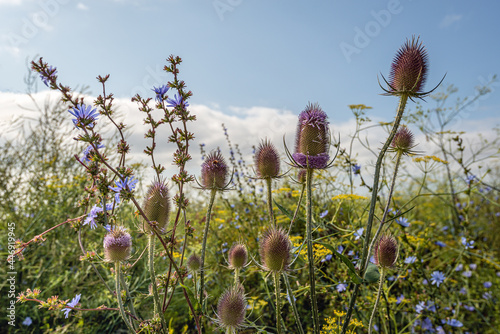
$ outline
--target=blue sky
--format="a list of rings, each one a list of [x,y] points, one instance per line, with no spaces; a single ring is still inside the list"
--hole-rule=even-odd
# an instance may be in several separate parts
[[[415,0],[387,1],[252,1],[246,0],[138,1],[6,0],[0,1],[0,92],[24,93],[25,60],[38,54],[58,68],[60,80],[69,85],[89,85],[93,94],[99,94],[99,86],[95,79],[98,74],[112,74],[107,89],[118,97],[130,97],[137,92],[153,95],[148,89],[169,79],[161,70],[169,54],[182,56],[181,76],[194,94],[191,102],[216,108],[227,114],[234,114],[237,108],[266,107],[299,113],[309,101],[320,103],[333,122],[343,122],[351,117],[347,104],[363,104],[373,106],[372,118],[392,118],[396,103],[395,98],[381,96],[376,74],[388,75],[391,62],[398,48],[412,35],[419,35],[428,50],[430,67],[426,88],[430,89],[447,73],[445,83],[452,83],[459,87],[461,96],[470,96],[480,81],[500,72],[499,16],[500,3],[495,1],[483,2],[480,7],[473,1],[419,1]],[[477,118],[497,117],[500,104],[500,89],[496,89],[477,109]]]

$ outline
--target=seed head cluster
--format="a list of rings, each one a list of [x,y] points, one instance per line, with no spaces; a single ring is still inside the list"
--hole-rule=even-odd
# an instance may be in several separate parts
[[[245,297],[243,288],[240,284],[239,286],[230,288],[223,293],[219,299],[217,307],[217,316],[218,322],[220,326],[231,331],[231,332],[241,327],[244,321],[245,317],[245,313],[247,306],[246,298]]]
[[[387,268],[391,268],[395,265],[398,255],[398,245],[396,240],[393,236],[387,235],[382,235],[376,244],[374,252],[375,264],[380,267]]]
[[[418,38],[413,37],[411,41],[407,40],[405,44],[398,51],[393,61],[389,78],[390,86],[390,90],[397,95],[402,93],[411,95],[414,94],[422,93],[428,70],[428,58],[426,50]]]
[[[104,247],[104,254],[106,261],[111,262],[124,261],[130,257],[132,243],[132,239],[129,233],[128,233],[121,227],[116,227],[104,237],[103,245]]]
[[[277,150],[273,144],[269,140],[265,140],[261,142],[256,151],[254,160],[255,163],[257,176],[262,179],[275,178],[279,176],[280,168],[280,158]]]
[[[157,223],[157,228],[163,235],[166,231],[166,226],[168,222],[170,211],[170,202],[168,194],[168,187],[165,182],[161,181],[155,181],[148,189],[144,203],[143,208],[146,215],[149,221]],[[143,224],[143,231],[147,233],[151,233],[151,227],[148,223],[144,221]]]
[[[247,264],[248,258],[248,253],[245,245],[241,243],[235,243],[230,249],[228,254],[230,267],[232,269],[241,269]]]
[[[220,152],[212,151],[206,158],[202,165],[201,178],[201,184],[204,189],[208,189],[223,190],[227,184],[228,168],[224,158],[223,157]]]
[[[279,273],[288,269],[290,262],[291,256],[290,254],[292,246],[291,242],[287,233],[281,228],[271,227],[263,235],[260,242],[260,246],[259,250],[262,264],[266,270]]]

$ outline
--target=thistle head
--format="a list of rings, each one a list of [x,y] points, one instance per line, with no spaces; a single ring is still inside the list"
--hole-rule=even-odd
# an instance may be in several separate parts
[[[130,257],[132,243],[132,239],[129,233],[127,233],[123,227],[117,227],[110,231],[104,238],[103,244],[104,248],[104,254],[106,261],[111,262],[124,261]]]
[[[148,189],[143,207],[144,208],[144,212],[149,221],[157,223],[157,228],[163,235],[166,231],[166,226],[169,220],[170,208],[170,202],[168,194],[168,187],[166,183],[162,181],[155,181]],[[146,233],[151,233],[152,231],[151,227],[148,223],[144,221],[142,227],[143,231]]]
[[[266,270],[278,273],[282,272],[288,269],[291,258],[291,251],[292,245],[288,235],[282,228],[270,227],[263,235],[260,240],[260,245],[259,250],[262,264]]]
[[[428,59],[427,52],[417,36],[417,38],[413,37],[411,40],[407,40],[405,44],[399,49],[393,61],[389,78],[389,83],[390,87],[389,92],[392,95],[399,95],[406,94],[410,96],[418,96],[423,93],[423,89],[428,70]]]
[[[248,258],[248,253],[245,245],[241,243],[235,243],[230,249],[228,255],[230,267],[232,269],[241,269],[247,264]]]
[[[212,151],[206,158],[202,165],[201,178],[201,184],[204,189],[208,189],[223,190],[227,184],[228,168],[224,159],[220,152]]]
[[[406,155],[415,153],[411,150],[416,146],[414,143],[414,138],[413,134],[406,126],[402,126],[397,132],[394,137],[391,143],[391,151]]]
[[[256,168],[256,172],[258,177],[263,179],[274,178],[278,177],[280,170],[280,158],[276,148],[271,142],[266,139],[261,142],[256,151],[254,160]]]
[[[398,255],[398,245],[396,240],[393,236],[389,235],[382,235],[376,243],[374,252],[375,264],[380,267],[387,268],[391,268],[395,265]]]
[[[330,143],[329,128],[329,123],[327,119],[327,115],[318,104],[308,104],[305,110],[300,113],[299,118],[296,135],[295,150],[293,158],[298,165],[303,168],[311,168],[320,169],[326,167],[329,159],[328,151]]]
[[[244,321],[247,304],[243,288],[240,284],[239,286],[230,288],[223,293],[219,299],[217,307],[217,314],[218,322],[220,326],[226,329],[235,330],[241,327]]]
[[[196,254],[192,254],[188,259],[187,262],[187,266],[190,271],[194,272],[198,272],[201,268],[202,262],[200,257]]]

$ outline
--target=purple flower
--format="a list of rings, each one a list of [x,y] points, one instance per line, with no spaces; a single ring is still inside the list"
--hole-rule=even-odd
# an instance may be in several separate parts
[[[403,294],[401,294],[398,298],[397,296],[397,300],[396,304],[399,305],[405,298]]]
[[[461,294],[466,295],[467,293],[467,291],[465,287],[462,287],[460,291],[458,292]]]
[[[421,325],[421,329],[424,330],[434,331],[433,330],[432,322],[429,317],[427,317],[422,321]]]
[[[410,256],[408,257],[404,260],[405,265],[406,264],[410,264],[414,263],[417,259],[417,257],[415,256]]]
[[[396,219],[396,223],[397,223],[402,226],[405,227],[411,226],[410,225],[410,223],[408,223],[408,219],[403,217],[399,217],[401,218]]]
[[[332,258],[332,254],[328,254],[320,261],[323,262],[330,261]]]
[[[455,271],[459,271],[463,270],[463,264],[460,264],[456,266]]]
[[[475,307],[473,306],[463,305],[464,309],[465,309],[471,312],[475,311]]]
[[[189,106],[189,103],[185,102],[181,96],[175,93],[174,98],[171,98],[167,99],[167,106],[170,107],[174,108],[178,106],[185,108]]]
[[[26,317],[22,323],[22,325],[29,326],[32,324],[32,320],[29,316],[27,317]]]
[[[220,152],[212,151],[207,157],[201,167],[201,185],[203,189],[222,190],[226,189],[227,186],[228,168],[224,158],[223,157]],[[247,210],[248,208],[244,209]]]
[[[472,272],[470,270],[468,271],[464,271],[462,274],[463,276],[468,278],[472,276]]]
[[[489,281],[485,282],[484,281],[483,286],[487,289],[489,289],[492,285],[493,284]]]
[[[354,175],[359,175],[360,173],[360,171],[361,165],[357,164],[354,164],[352,167],[352,171]]]
[[[55,67],[49,66],[47,70],[48,74],[49,75],[40,74],[40,78],[44,84],[48,87],[49,87],[49,83],[51,78],[55,77],[57,70]],[[31,318],[30,319],[31,321]]]
[[[109,189],[114,191],[116,193],[115,196],[115,200],[118,204],[120,201],[120,194],[123,192],[130,192],[134,189],[136,184],[139,181],[135,179],[134,180],[134,176],[130,177],[126,177],[124,180],[118,179],[120,180],[115,181],[116,186],[114,187],[109,186]]]
[[[347,284],[343,283],[339,283],[336,287],[336,289],[339,293],[345,291],[346,291],[347,287]]]
[[[415,311],[419,314],[426,309],[425,302],[423,301],[421,302],[419,302],[415,307]]]
[[[440,284],[443,283],[446,277],[445,276],[441,271],[434,271],[431,275],[431,283],[436,285],[439,287]]]
[[[359,229],[354,233],[355,239],[356,240],[360,239],[362,237],[364,230],[364,228],[361,228]]]
[[[468,240],[464,237],[462,237],[461,240],[462,245],[466,246],[465,247],[465,249],[474,248],[473,243],[474,245],[474,241],[473,240],[469,242],[466,241]]]
[[[446,334],[446,333],[443,328],[442,326],[437,326],[436,328],[437,334]]]
[[[473,263],[469,265],[469,268],[472,270],[476,270],[477,266],[477,264]]]
[[[446,247],[447,246],[444,242],[438,241],[436,241],[435,244],[441,247]]]
[[[89,162],[91,161],[90,155],[93,151],[94,153],[94,147],[93,149],[92,145],[89,145],[84,151],[81,160],[88,163]],[[104,147],[104,145],[98,144],[97,145],[97,149],[105,148]]]
[[[167,92],[169,90],[169,86],[165,85],[164,85],[157,87],[153,87],[152,91],[153,90],[156,94],[156,96],[155,98],[157,102],[162,102],[164,98],[164,96]]]
[[[84,104],[79,104],[76,108],[74,107],[68,112],[77,118],[72,120],[76,128],[82,129],[88,126],[91,128],[93,127],[93,124],[97,119],[98,114],[95,108],[93,110],[91,106],[87,106]]]
[[[477,177],[475,175],[471,174],[467,176],[466,179],[466,183],[470,186],[473,182],[473,181],[477,179]]]
[[[492,297],[492,293],[490,292],[485,292],[482,296],[482,298],[486,300],[490,300]]]
[[[318,217],[322,218],[326,217],[329,211],[327,210],[326,210],[318,215],[320,216]]]
[[[78,304],[80,300],[81,294],[77,294],[71,301],[72,302],[67,303],[67,306],[73,307],[73,308]],[[61,311],[65,313],[65,318],[68,318],[69,312],[72,310],[69,308],[65,308],[61,310]]]
[[[464,325],[461,322],[455,319],[450,319],[446,321],[446,324],[452,327],[461,327]]]
[[[95,218],[97,218],[98,213],[103,211],[103,209],[97,205],[94,205],[90,211],[88,215],[83,224],[84,225],[90,224],[91,229],[95,229],[97,226],[95,220]]]

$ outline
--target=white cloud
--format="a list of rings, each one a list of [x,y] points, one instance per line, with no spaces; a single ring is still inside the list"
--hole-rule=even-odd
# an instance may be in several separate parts
[[[76,7],[77,7],[77,9],[85,11],[89,9],[89,7],[84,4],[80,2],[79,2]]]
[[[440,24],[440,27],[443,28],[447,28],[459,22],[463,17],[463,15],[459,14],[447,14],[442,20]]]
[[[0,6],[5,5],[20,5],[22,2],[22,0],[0,0]]]

